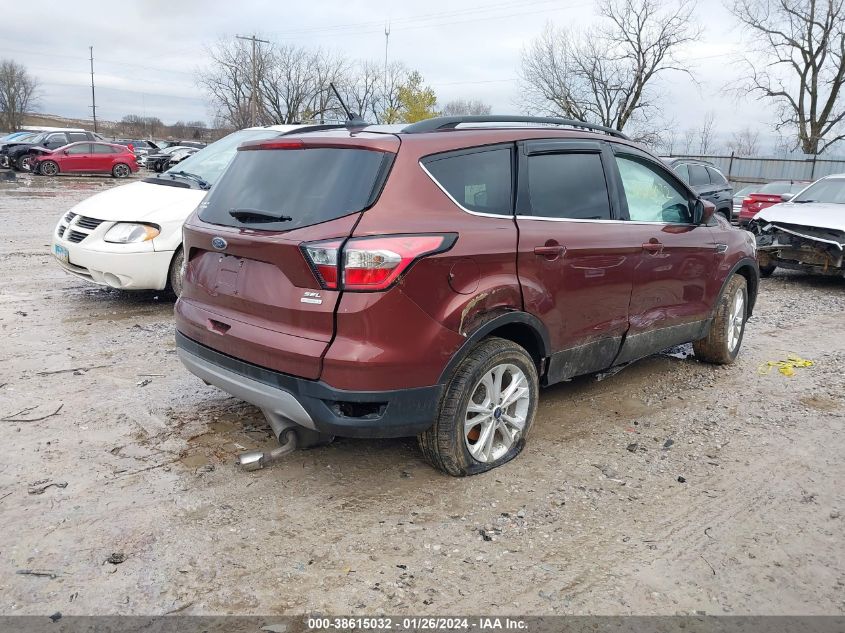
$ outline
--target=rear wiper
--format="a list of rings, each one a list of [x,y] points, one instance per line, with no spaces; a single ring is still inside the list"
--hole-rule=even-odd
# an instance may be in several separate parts
[[[291,216],[281,215],[275,212],[251,208],[236,208],[228,210],[229,215],[238,220],[245,223],[250,222],[256,223],[259,222],[281,222],[290,221],[294,220]]]
[[[197,182],[201,189],[207,190],[211,188],[211,185],[201,177],[195,174],[183,171],[166,172],[172,177],[177,176],[182,176],[188,178]]]
[[[819,202],[816,200],[793,200],[792,202],[796,203],[797,204],[814,203]]]

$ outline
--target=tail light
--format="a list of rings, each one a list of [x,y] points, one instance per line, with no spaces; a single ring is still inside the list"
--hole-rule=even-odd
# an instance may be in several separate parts
[[[423,257],[449,250],[457,238],[456,234],[414,234],[410,235],[392,235],[349,239],[344,245],[342,240],[330,240],[302,244],[302,250],[324,288],[354,291],[379,291],[389,287],[416,261]]]

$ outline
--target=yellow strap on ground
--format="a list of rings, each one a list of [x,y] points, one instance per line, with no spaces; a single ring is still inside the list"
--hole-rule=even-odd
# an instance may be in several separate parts
[[[813,360],[804,359],[797,355],[793,354],[788,354],[787,360],[767,361],[759,366],[758,371],[759,375],[765,375],[770,374],[773,368],[777,368],[778,372],[785,376],[791,377],[795,374],[794,368],[804,368],[814,366]]]

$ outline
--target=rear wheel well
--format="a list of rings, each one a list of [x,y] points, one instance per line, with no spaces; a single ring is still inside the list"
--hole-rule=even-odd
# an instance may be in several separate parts
[[[749,263],[745,265],[741,266],[734,272],[745,278],[747,283],[748,303],[747,318],[752,315],[754,304],[755,306],[758,291],[759,279],[753,268]]]
[[[485,337],[497,337],[511,341],[521,346],[527,351],[534,361],[539,374],[542,368],[542,362],[544,358],[544,347],[542,339],[535,329],[529,325],[522,323],[507,323],[489,332]]]

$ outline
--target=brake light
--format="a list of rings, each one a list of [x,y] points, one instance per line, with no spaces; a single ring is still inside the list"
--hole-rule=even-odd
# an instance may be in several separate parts
[[[277,140],[272,140],[268,141],[257,141],[245,143],[238,147],[238,151],[269,150],[298,149],[304,148],[304,144],[302,141],[292,140],[285,140],[281,141]]]
[[[387,289],[416,261],[423,257],[448,250],[456,240],[456,234],[424,234],[420,235],[392,235],[348,239],[340,254],[340,240],[307,243],[302,246],[303,251],[317,274],[319,280],[325,289],[342,289],[352,291],[375,291]]]

